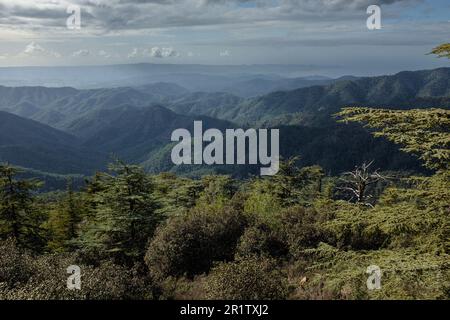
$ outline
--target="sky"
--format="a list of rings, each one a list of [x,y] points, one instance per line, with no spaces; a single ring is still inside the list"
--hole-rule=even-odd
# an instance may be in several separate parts
[[[418,70],[450,65],[447,61],[426,54],[434,47],[445,42],[450,42],[450,1],[446,0],[0,0],[0,66],[45,66],[149,63],[238,65],[243,64],[297,64],[317,67],[317,72],[326,75],[371,75],[392,73],[402,70]],[[366,22],[369,16],[366,9],[371,5],[380,5],[382,29],[369,31]],[[79,29],[71,18],[78,8],[80,13]]]

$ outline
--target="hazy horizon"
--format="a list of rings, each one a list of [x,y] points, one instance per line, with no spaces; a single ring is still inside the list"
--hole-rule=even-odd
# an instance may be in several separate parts
[[[433,47],[448,40],[450,4],[444,0],[336,0],[332,1],[288,0],[232,0],[228,1],[188,0],[175,1],[167,0],[109,0],[24,0],[12,1],[0,0],[0,42],[0,67],[45,66],[83,66],[145,63],[187,65],[271,65],[275,64],[313,66],[309,73],[335,77],[349,74],[363,76],[390,74],[405,70],[431,69],[443,66],[444,62],[427,55]],[[373,4],[381,6],[381,30],[369,30],[365,24],[368,18],[367,7]],[[68,10],[75,5],[80,9],[80,29],[68,29],[66,22],[72,11]]]
[[[16,70],[27,71],[58,70],[73,70],[80,69],[130,67],[142,65],[164,67],[195,67],[218,68],[247,68],[261,68],[260,72],[252,71],[254,72],[243,71],[239,73],[225,72],[231,74],[237,74],[253,76],[257,80],[258,74],[262,76],[278,76],[282,78],[310,78],[321,77],[335,79],[348,76],[361,77],[373,77],[394,75],[403,72],[410,72],[446,68],[450,68],[450,65],[438,64],[427,67],[413,67],[406,69],[391,70],[391,72],[385,72],[383,69],[378,72],[367,72],[355,70],[344,69],[336,66],[312,66],[297,64],[228,64],[228,65],[192,63],[163,63],[142,62],[138,63],[127,63],[95,64],[64,65],[48,66],[33,65],[15,66],[0,66],[0,70],[7,70],[11,71]],[[208,74],[212,72],[207,72],[179,71],[176,70],[160,72],[160,74]],[[289,74],[281,72],[268,72],[264,71],[264,67],[279,67],[281,68],[290,67]],[[211,74],[224,75],[219,70]]]

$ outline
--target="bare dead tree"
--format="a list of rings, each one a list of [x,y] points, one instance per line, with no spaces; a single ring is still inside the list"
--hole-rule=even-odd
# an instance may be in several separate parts
[[[349,193],[352,197],[350,201],[356,200],[357,204],[358,203],[373,207],[369,201],[372,197],[372,195],[368,194],[368,187],[377,183],[382,180],[387,180],[387,177],[381,175],[378,171],[379,169],[372,172],[370,171],[373,161],[369,163],[364,163],[360,166],[356,166],[353,171],[343,173],[339,179],[342,183],[343,187],[338,187],[338,189],[343,190]]]

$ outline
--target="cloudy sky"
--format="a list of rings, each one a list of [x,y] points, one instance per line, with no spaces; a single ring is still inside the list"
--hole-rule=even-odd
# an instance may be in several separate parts
[[[298,64],[318,67],[319,72],[330,75],[349,74],[373,74],[390,73],[407,69],[413,70],[448,65],[449,62],[425,55],[431,48],[443,42],[450,42],[450,1],[446,0],[0,0],[0,66],[113,64],[146,62],[157,63],[244,64]],[[366,23],[368,17],[367,8],[373,4],[381,6],[382,30],[368,30]],[[67,27],[67,21],[78,5],[81,14],[80,29]]]

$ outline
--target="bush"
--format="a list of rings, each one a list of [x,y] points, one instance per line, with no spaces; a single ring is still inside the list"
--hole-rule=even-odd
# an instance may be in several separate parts
[[[95,267],[80,264],[81,274],[81,290],[68,290],[67,285],[68,276],[67,269],[70,265],[77,265],[78,258],[76,254],[61,254],[43,255],[36,257],[32,257],[26,253],[19,252],[12,242],[8,241],[1,245],[2,253],[0,260],[0,300],[104,300],[133,299],[145,299],[152,298],[152,285],[145,277],[140,275],[135,269],[130,270],[124,267],[116,265],[109,261],[103,262]]]
[[[339,228],[335,234],[335,243],[337,247],[345,249],[364,250],[377,250],[381,248],[386,244],[388,240],[388,236],[377,226],[367,224],[367,223],[362,222],[360,223],[355,223],[343,225]]]
[[[287,245],[277,231],[272,229],[271,227],[263,223],[259,223],[246,229],[239,241],[239,244],[237,250],[237,256],[242,257],[257,255],[258,256],[269,256],[277,258],[284,256],[288,253],[288,249]]]
[[[145,259],[151,274],[157,279],[163,279],[169,276],[177,277],[185,275],[190,278],[196,275],[209,271],[214,261],[227,261],[233,259],[238,241],[244,231],[246,224],[246,219],[242,214],[230,208],[225,208],[215,213],[204,209],[194,209],[188,215],[170,218],[166,224],[158,229],[155,236],[149,246]]]
[[[206,275],[195,276],[194,280],[183,277],[176,278],[172,277],[168,277],[159,283],[159,290],[158,300],[201,300],[205,298],[205,290],[204,290]]]
[[[0,283],[3,283],[7,288],[12,288],[21,284],[26,283],[32,274],[32,267],[31,269],[32,258],[28,255],[22,253],[16,246],[16,242],[12,239],[8,239],[0,243]]]
[[[450,276],[449,259],[448,255],[439,255],[421,252],[415,248],[391,250],[384,249],[372,251],[345,251],[323,244],[317,249],[307,250],[314,262],[309,269],[311,278],[304,288],[307,293],[321,284],[322,290],[330,295],[335,299],[401,299],[448,299],[448,288]],[[382,273],[380,290],[368,290],[366,282],[368,278],[367,269],[371,265],[375,265],[380,267]]]
[[[321,219],[321,215],[312,208],[306,208],[297,206],[283,210],[281,217],[281,231],[289,248],[290,254],[295,257],[297,257],[303,249],[316,247],[321,242],[326,240],[326,235],[320,226]]]
[[[207,279],[206,286],[207,298],[219,300],[280,300],[285,299],[288,295],[288,286],[285,276],[278,270],[277,266],[273,260],[266,258],[249,257],[232,262],[220,264],[213,269]]]

